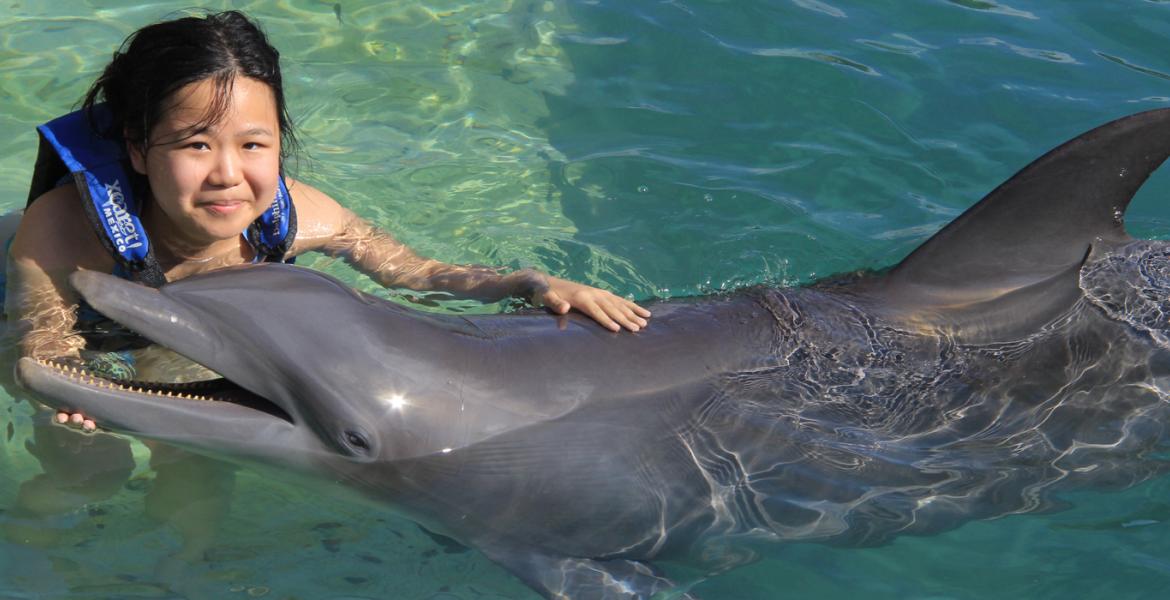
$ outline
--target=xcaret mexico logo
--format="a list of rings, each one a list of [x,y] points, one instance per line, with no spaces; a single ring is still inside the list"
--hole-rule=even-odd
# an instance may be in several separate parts
[[[143,244],[141,234],[135,224],[133,218],[127,209],[119,180],[109,184],[105,184],[107,199],[102,205],[104,219],[112,240],[120,253],[131,249],[140,248]]]
[[[280,237],[281,229],[281,220],[283,216],[281,201],[284,196],[279,188],[271,206],[271,235],[274,239],[278,239]]]

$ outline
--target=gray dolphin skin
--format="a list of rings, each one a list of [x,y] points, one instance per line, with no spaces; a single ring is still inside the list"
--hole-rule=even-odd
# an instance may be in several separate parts
[[[179,386],[103,381],[52,362],[20,359],[17,377],[51,407],[85,412],[106,428],[239,460],[271,464],[343,483],[433,529],[478,549],[549,599],[692,598],[688,583],[751,561],[774,542],[813,541],[854,546],[881,544],[903,534],[932,534],[977,519],[1061,508],[1058,493],[1076,488],[1121,489],[1165,472],[1170,402],[1170,243],[1132,239],[1121,222],[1131,197],[1170,152],[1170,109],[1137,114],[1090,131],[1034,161],[888,271],[849,275],[797,289],[749,288],[731,294],[656,303],[652,325],[638,334],[612,334],[585,318],[527,314],[465,317],[422,313],[354,291],[322,273],[280,265],[235,268],[193,277],[152,290],[102,274],[80,271],[71,280],[92,306],[142,335],[218,372],[225,380]]]

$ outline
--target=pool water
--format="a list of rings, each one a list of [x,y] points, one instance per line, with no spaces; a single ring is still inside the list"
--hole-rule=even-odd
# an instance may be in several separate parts
[[[1061,142],[1116,117],[1170,105],[1170,3],[1161,1],[921,0],[488,0],[463,2],[261,0],[203,3],[211,9],[242,8],[261,21],[282,53],[288,98],[306,152],[287,168],[422,252],[450,262],[533,267],[640,299],[713,293],[753,284],[798,285],[841,271],[889,266],[1029,161]],[[66,487],[58,513],[33,517],[16,508],[18,489],[42,470],[29,448],[34,412],[26,402],[12,402],[7,380],[0,422],[0,598],[500,599],[537,596],[479,554],[427,535],[408,521],[319,484],[302,485],[255,470],[232,471],[198,462],[165,476],[149,467],[150,451],[135,442],[131,466],[107,435],[51,440],[71,452],[102,458],[129,472],[100,495]],[[1170,587],[1170,481],[1161,478],[1120,492],[1066,494],[1067,511],[971,523],[935,537],[904,538],[881,548],[845,549],[808,544],[778,546],[760,562],[699,584],[693,590],[705,598],[1150,598]],[[0,15],[0,210],[23,206],[36,146],[34,126],[71,109],[124,37],[146,23],[182,13],[192,2],[4,0]],[[1143,189],[1126,217],[1130,233],[1143,237],[1170,236],[1170,175],[1160,172]],[[337,261],[311,256],[301,263],[323,269],[364,290],[439,312],[495,312],[508,307],[408,296],[382,289]],[[193,561],[183,558],[183,547],[218,522]]]

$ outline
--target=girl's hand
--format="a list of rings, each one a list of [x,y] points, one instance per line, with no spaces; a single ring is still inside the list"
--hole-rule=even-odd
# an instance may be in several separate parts
[[[78,428],[87,433],[91,433],[96,431],[96,424],[93,420],[86,417],[81,413],[72,413],[64,411],[57,411],[54,418],[55,422],[59,424]],[[72,364],[76,369],[85,369],[85,361],[74,354],[60,357],[55,360]]]
[[[531,295],[532,304],[539,306],[544,306],[556,314],[566,314],[570,309],[575,309],[594,319],[603,326],[615,332],[620,331],[623,327],[635,333],[646,326],[651,313],[633,302],[601,289],[564,280],[550,276],[544,276],[547,282],[546,286],[537,286]]]
[[[75,359],[79,368],[98,376],[117,381],[129,381],[135,377],[134,359],[128,352],[110,352],[91,356],[90,360]],[[59,410],[56,415],[56,421],[60,424],[78,427],[83,431],[89,433],[96,431],[96,422],[80,413],[70,413]]]

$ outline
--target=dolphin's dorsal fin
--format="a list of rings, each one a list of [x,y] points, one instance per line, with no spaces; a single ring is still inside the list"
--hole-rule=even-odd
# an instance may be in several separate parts
[[[1067,272],[1076,277],[1076,267],[1084,260],[1090,248],[1100,243],[1121,242],[1130,239],[1123,226],[1124,211],[1138,189],[1170,153],[1170,109],[1160,109],[1122,118],[1088,132],[1060,146],[1034,161],[920,246],[882,279],[873,291],[887,297],[894,296],[904,307],[985,306],[996,298],[1014,293],[1016,301],[1028,287],[1039,284],[1050,285],[1053,278]],[[1050,301],[1067,301],[1067,294],[1058,294]],[[1048,314],[1051,306],[1037,306]]]

